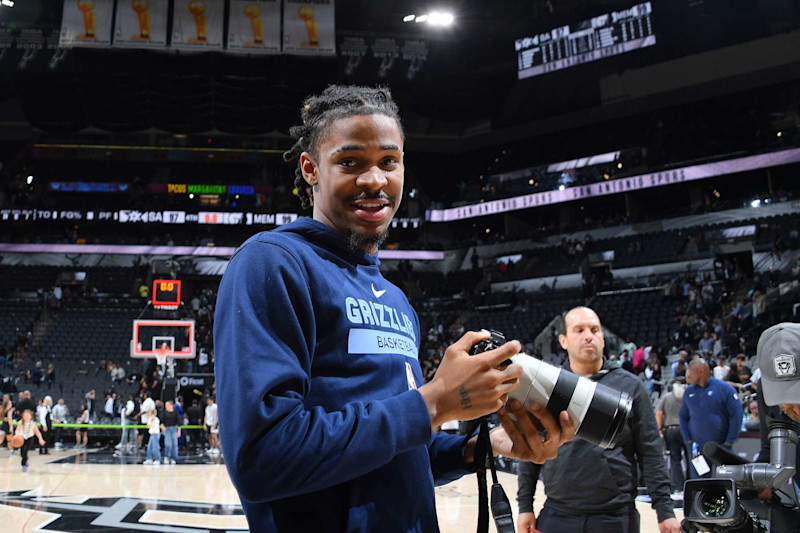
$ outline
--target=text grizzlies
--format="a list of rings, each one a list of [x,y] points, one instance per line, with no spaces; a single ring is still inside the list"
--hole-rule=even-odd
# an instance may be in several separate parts
[[[364,324],[373,325],[402,332],[408,335],[416,342],[416,337],[412,323],[408,316],[404,313],[398,312],[395,308],[381,304],[351,297],[347,297],[345,302],[347,318],[352,324]]]

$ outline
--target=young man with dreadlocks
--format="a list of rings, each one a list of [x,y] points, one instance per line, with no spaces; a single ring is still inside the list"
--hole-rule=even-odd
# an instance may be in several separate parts
[[[448,349],[435,378],[425,385],[418,359],[420,332],[419,319],[402,291],[382,278],[376,253],[401,202],[404,181],[403,132],[397,108],[387,89],[333,86],[303,102],[302,124],[289,130],[297,142],[284,158],[298,162],[295,183],[304,207],[313,206],[313,219],[304,218],[247,240],[232,258],[219,288],[214,332],[220,431],[227,467],[240,496],[252,532],[362,531],[438,531],[433,484],[454,480],[470,470],[475,440],[430,431],[446,421],[473,419],[498,410],[503,426],[490,434],[495,453],[540,462],[555,455],[559,444],[573,437],[575,428],[564,411],[559,424],[540,407],[537,416],[549,433],[544,443],[519,401],[509,407],[519,420],[519,430],[502,407],[505,395],[515,387],[522,368],[515,364],[498,371],[498,365],[521,349],[518,341],[470,358],[469,349],[489,334],[470,331]]]

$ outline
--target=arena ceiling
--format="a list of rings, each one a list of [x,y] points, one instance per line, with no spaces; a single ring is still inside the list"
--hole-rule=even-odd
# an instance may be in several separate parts
[[[458,137],[474,132],[484,133],[545,115],[601,106],[596,77],[600,71],[585,69],[531,82],[517,82],[513,41],[531,31],[585,19],[598,13],[631,5],[631,0],[467,0],[388,2],[369,0],[341,0],[336,5],[337,42],[343,35],[390,36],[400,40],[417,39],[424,41],[430,53],[420,70],[412,76],[401,65],[382,78],[369,62],[354,75],[347,75],[345,58],[314,58],[283,55],[256,57],[216,53],[195,54],[130,50],[71,49],[55,62],[46,53],[21,67],[22,60],[4,65],[0,55],[0,138],[13,138],[11,131],[32,130],[50,136],[82,134],[117,136],[151,131],[180,134],[228,134],[236,136],[276,136],[296,121],[301,98],[334,82],[390,85],[400,104],[410,134],[425,137]],[[0,25],[12,10],[17,18],[59,25],[60,11],[51,0],[30,0],[0,14]],[[457,15],[455,25],[445,30],[402,22],[405,15],[445,7]],[[616,71],[641,61],[657,61],[670,52],[664,46],[654,53],[607,62],[597,68]],[[769,5],[790,5],[791,0],[774,0]],[[694,4],[714,3],[710,0],[697,0]]]

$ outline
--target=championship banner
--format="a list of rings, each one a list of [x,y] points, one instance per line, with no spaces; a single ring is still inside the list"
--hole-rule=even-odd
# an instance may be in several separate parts
[[[169,0],[117,0],[113,46],[123,48],[165,48],[167,43],[167,23]]]
[[[389,81],[394,85],[413,80],[419,73],[427,61],[429,53],[429,43],[423,40],[387,35],[378,35],[362,33],[354,33],[339,36],[338,46],[339,68],[340,76],[350,82],[365,84],[374,84],[376,80],[383,82]]]
[[[281,19],[280,15],[281,5],[279,0],[231,0],[229,5],[227,51],[255,54],[280,53],[280,29]]]
[[[283,30],[284,34],[283,47],[283,52],[289,54],[330,55],[336,55],[334,12],[334,0],[284,0],[283,17]]]
[[[112,18],[114,5],[112,0],[64,0],[59,47],[109,47],[111,42]]]
[[[172,48],[198,51],[222,49],[223,43],[224,1],[215,0],[175,0],[172,33]]]

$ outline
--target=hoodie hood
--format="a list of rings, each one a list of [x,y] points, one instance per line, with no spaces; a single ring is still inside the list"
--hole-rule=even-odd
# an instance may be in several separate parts
[[[359,249],[352,249],[347,239],[330,226],[309,217],[301,217],[290,223],[279,227],[272,231],[278,233],[292,233],[302,235],[308,240],[324,248],[331,250],[357,264],[372,265],[379,266],[378,254],[369,254]]]

